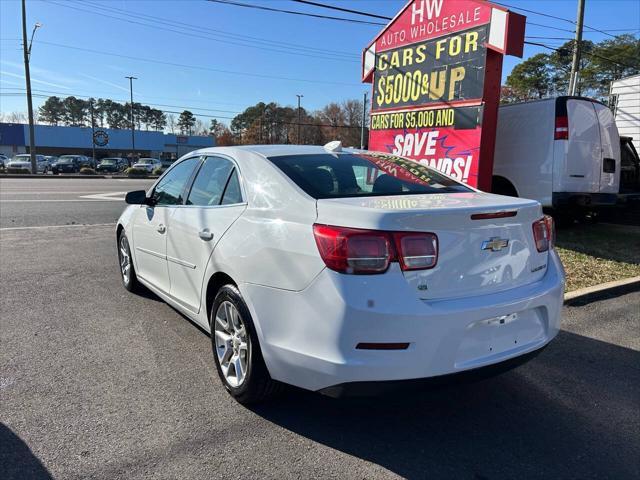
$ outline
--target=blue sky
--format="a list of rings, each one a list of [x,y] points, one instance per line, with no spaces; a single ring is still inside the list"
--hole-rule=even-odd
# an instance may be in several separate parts
[[[302,105],[309,110],[317,109],[329,102],[361,97],[369,86],[360,84],[360,52],[382,27],[318,19],[238,7],[201,0],[110,0],[27,0],[29,31],[36,21],[44,24],[36,33],[31,59],[32,89],[39,95],[84,95],[126,101],[129,93],[127,75],[139,77],[134,83],[135,100],[166,110],[180,111],[188,107],[196,114],[216,116],[223,121],[259,101],[274,101],[284,105],[296,105],[296,94],[304,95]],[[0,112],[26,111],[22,58],[20,46],[21,29],[19,0],[0,0]],[[636,0],[587,0],[585,24],[603,30],[623,29],[638,34],[640,27],[640,2]],[[541,0],[533,1],[503,0],[506,4],[569,19],[575,19],[577,0]],[[525,13],[528,18],[527,36],[570,38],[572,27],[568,22]],[[322,0],[329,4],[392,16],[404,5],[405,0]],[[373,21],[377,20],[293,3],[288,0],[241,0],[245,3]],[[503,77],[521,60],[509,56],[504,63]],[[586,29],[585,38],[598,42],[607,36]],[[565,41],[553,38],[532,39],[556,47]],[[525,58],[544,50],[538,47],[526,46]],[[45,99],[34,98],[36,108]]]

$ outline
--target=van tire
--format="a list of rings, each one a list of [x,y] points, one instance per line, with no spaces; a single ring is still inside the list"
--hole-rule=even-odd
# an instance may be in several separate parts
[[[500,176],[493,176],[491,192],[495,194],[514,197],[518,197],[517,190],[511,182],[505,178]]]

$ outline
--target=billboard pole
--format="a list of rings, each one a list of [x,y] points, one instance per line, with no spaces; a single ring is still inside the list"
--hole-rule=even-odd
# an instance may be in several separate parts
[[[364,134],[365,130],[366,114],[367,96],[367,92],[364,93],[363,104],[363,108],[362,117],[361,128],[360,149],[364,149]]]

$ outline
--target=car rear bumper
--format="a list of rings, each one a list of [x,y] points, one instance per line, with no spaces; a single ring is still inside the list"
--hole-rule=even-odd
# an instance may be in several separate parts
[[[326,269],[303,291],[293,292],[245,283],[239,285],[256,323],[263,356],[272,378],[310,390],[320,390],[354,382],[379,382],[429,378],[458,373],[504,362],[539,350],[555,337],[559,331],[565,281],[563,269],[556,252],[549,254],[547,272],[540,281],[506,291],[479,296],[429,301],[422,301],[408,288],[400,270],[391,268],[386,274],[369,276],[342,275]],[[356,349],[360,343],[380,344],[409,343],[408,348],[400,350]]]

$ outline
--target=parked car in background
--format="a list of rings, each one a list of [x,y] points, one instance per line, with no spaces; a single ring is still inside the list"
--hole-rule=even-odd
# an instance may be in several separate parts
[[[492,193],[535,199],[545,207],[569,214],[575,214],[602,206],[615,205],[620,186],[620,140],[612,112],[606,105],[589,98],[564,96],[556,98],[502,106],[499,111],[494,162]]]
[[[109,157],[107,158],[103,158],[98,164],[96,168],[96,172],[105,173],[116,173],[120,172],[124,170],[128,167],[128,162],[125,158],[115,157]]]
[[[543,215],[539,202],[484,193],[410,160],[377,152],[343,151],[337,142],[321,147],[285,145],[207,148],[187,154],[170,167],[147,192],[143,190],[126,194],[127,208],[117,222],[117,244],[123,284],[130,291],[141,283],[211,334],[214,362],[223,385],[239,402],[250,403],[267,398],[282,382],[335,396],[367,383],[406,380],[507,368],[533,357],[559,333],[565,280],[563,269],[553,245],[553,219]]]
[[[30,154],[20,154],[13,157],[7,164],[6,169],[7,173],[31,173],[31,159]],[[37,173],[41,173],[45,174],[49,172],[50,166],[45,156],[36,154],[37,169]]]
[[[81,167],[80,164],[80,160],[79,156],[71,155],[63,155],[58,158],[58,160],[52,168],[53,175],[57,175],[63,173],[78,173]]]
[[[4,171],[9,160],[9,157],[3,154],[0,154],[0,170]]]
[[[45,156],[46,159],[49,163],[50,169],[52,169],[54,164],[58,161],[58,156]]]
[[[132,168],[138,169],[145,170],[149,173],[151,173],[157,168],[162,168],[162,163],[159,159],[153,158],[140,158],[137,162],[132,165]]]
[[[89,166],[91,168],[95,169],[97,165],[97,162],[95,158],[93,157],[86,157],[87,159],[87,166]]]
[[[64,160],[64,169],[59,169],[58,173],[74,173],[78,173],[80,169],[84,166],[90,166],[90,164],[87,157],[83,155],[75,155],[72,154],[68,155],[63,155],[59,156],[58,163]],[[71,164],[76,165],[72,172],[69,171]]]

